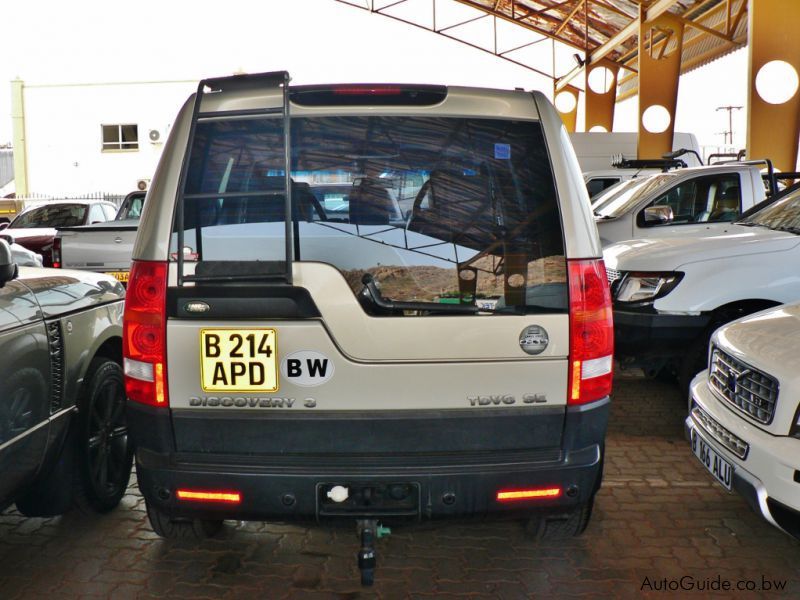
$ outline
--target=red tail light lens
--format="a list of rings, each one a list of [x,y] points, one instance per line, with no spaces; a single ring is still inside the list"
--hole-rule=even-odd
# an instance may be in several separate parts
[[[60,237],[54,237],[53,243],[51,251],[52,265],[53,268],[62,268],[61,251],[61,247],[62,241]]]
[[[569,389],[568,404],[583,404],[598,400],[611,394],[613,373],[613,348],[614,344],[611,300],[604,263],[598,259],[568,261],[568,269],[570,300],[570,350]]]
[[[168,406],[166,380],[166,296],[168,267],[167,263],[155,262],[133,261],[126,295],[123,325],[123,346],[125,381],[127,397],[133,401],[155,406]]]

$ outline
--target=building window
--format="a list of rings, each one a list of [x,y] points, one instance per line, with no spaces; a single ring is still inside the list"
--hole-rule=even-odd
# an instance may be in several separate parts
[[[112,125],[102,125],[102,147],[103,151],[116,150],[138,150],[139,146],[138,139],[138,126],[135,124],[116,124]]]

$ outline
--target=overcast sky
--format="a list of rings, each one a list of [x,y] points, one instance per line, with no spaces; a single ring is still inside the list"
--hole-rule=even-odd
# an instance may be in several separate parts
[[[446,38],[331,0],[227,0],[223,2],[172,0],[142,0],[122,2],[103,0],[29,0],[3,3],[2,58],[0,62],[0,143],[11,141],[10,80],[18,77],[31,84],[190,79],[246,72],[289,70],[295,83],[354,82],[405,82],[461,84],[489,87],[539,89],[550,94],[550,81],[528,70]],[[714,109],[721,105],[745,105],[746,96],[746,51],[740,51],[685,76],[681,82],[676,130],[696,133],[702,145],[722,144],[721,131],[727,129],[727,114]],[[616,130],[636,130],[636,99],[617,105]],[[744,146],[745,110],[735,113],[736,147]],[[430,0],[408,0],[407,9],[430,10]],[[558,56],[560,73],[571,69],[568,50]],[[552,62],[548,41],[540,46],[545,63]]]

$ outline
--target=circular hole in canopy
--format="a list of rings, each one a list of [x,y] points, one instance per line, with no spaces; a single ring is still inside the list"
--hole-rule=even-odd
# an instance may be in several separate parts
[[[775,60],[762,65],[755,78],[756,91],[765,102],[776,105],[785,103],[796,94],[798,87],[798,74],[794,67],[785,61]]]
[[[574,94],[568,91],[562,91],[556,95],[554,103],[558,111],[565,114],[570,113],[574,110],[577,104],[577,100]]]
[[[664,106],[658,105],[650,105],[644,112],[642,116],[642,123],[645,129],[651,133],[661,133],[667,130],[670,124],[671,120],[669,112]]]

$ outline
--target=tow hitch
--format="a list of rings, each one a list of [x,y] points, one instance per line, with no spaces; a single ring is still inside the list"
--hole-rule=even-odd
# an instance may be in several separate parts
[[[357,555],[358,565],[361,576],[361,584],[364,586],[371,586],[374,582],[374,576],[376,565],[376,551],[374,546],[376,538],[383,537],[390,534],[391,530],[387,527],[383,527],[375,519],[367,519],[365,520],[357,520],[357,530],[360,540],[361,546]]]

